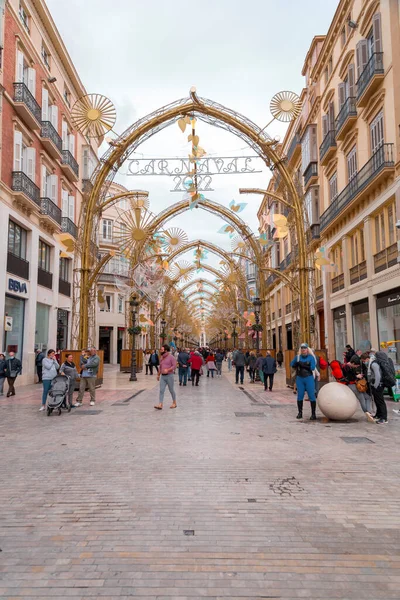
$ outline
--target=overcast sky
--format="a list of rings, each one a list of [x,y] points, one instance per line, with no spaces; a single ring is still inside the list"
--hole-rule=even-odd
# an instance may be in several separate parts
[[[300,73],[313,36],[326,33],[337,5],[338,0],[217,0],[204,0],[194,3],[178,0],[69,0],[46,0],[87,91],[107,95],[116,106],[118,117],[115,129],[120,134],[133,122],[165,104],[187,96],[191,86],[195,84],[199,95],[216,101],[240,112],[262,127],[270,120],[269,103],[274,94],[282,90],[291,90],[299,94],[305,81]],[[230,249],[229,237],[216,233],[224,223],[220,219],[204,211],[193,210],[170,221],[169,225],[182,227],[191,239],[204,238]],[[151,210],[156,213],[182,198],[182,193],[170,193],[173,186],[170,178],[126,177],[127,164],[117,179],[131,189],[146,189],[150,191]],[[136,157],[187,157],[190,146],[176,124],[154,137],[139,148]],[[200,137],[200,144],[210,156],[253,155],[239,138],[198,121],[197,133]],[[246,201],[238,192],[239,187],[266,187],[270,175],[264,168],[262,174],[242,176],[213,176],[213,192],[207,193],[208,197],[227,206],[231,200]],[[247,196],[248,206],[240,216],[256,231],[258,225],[256,215],[261,197]],[[275,122],[267,129],[271,136],[284,135],[285,127]],[[210,264],[217,265],[219,260],[210,260]]]

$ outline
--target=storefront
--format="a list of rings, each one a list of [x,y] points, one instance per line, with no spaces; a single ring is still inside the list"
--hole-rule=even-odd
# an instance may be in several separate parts
[[[3,350],[7,352],[14,351],[19,359],[22,359],[23,353],[24,318],[25,314],[25,299],[12,296],[7,294],[5,297],[5,315],[8,317],[5,329],[4,346]]]
[[[400,287],[388,293],[378,295],[376,299],[377,315],[378,331],[379,345],[383,342],[390,342],[387,346],[387,352],[396,365],[400,365]]]
[[[108,365],[111,361],[111,341],[112,337],[113,327],[100,326],[99,331],[99,349],[104,352],[104,363]]]
[[[69,314],[67,310],[57,309],[57,349],[64,350],[68,349],[68,318]]]
[[[370,332],[370,317],[368,299],[352,304],[353,341],[354,345],[353,346],[355,350],[367,351],[371,349]]]
[[[347,341],[346,311],[346,307],[344,305],[333,310],[334,339],[335,343],[335,359],[342,361],[345,348]]]
[[[35,350],[39,349],[44,351],[48,349],[49,325],[49,317],[50,307],[47,305],[41,303],[37,303],[36,308],[36,315],[35,338]]]

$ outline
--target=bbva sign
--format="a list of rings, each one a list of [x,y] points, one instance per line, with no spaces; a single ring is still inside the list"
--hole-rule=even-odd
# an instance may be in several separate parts
[[[24,282],[20,282],[20,281],[9,278],[8,283],[8,287],[9,291],[11,291],[19,293],[27,293],[27,284]]]

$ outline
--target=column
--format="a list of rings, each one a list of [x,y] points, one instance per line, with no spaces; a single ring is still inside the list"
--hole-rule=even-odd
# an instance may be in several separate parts
[[[52,304],[49,308],[49,319],[48,342],[48,348],[52,348],[57,349],[57,322],[58,308],[67,308],[59,305],[59,293],[58,289],[59,283],[59,248],[56,246],[52,248],[51,264],[52,266],[53,279],[52,300]],[[71,322],[71,316],[68,321]]]
[[[117,364],[118,358],[117,354],[118,342],[118,324],[116,323],[113,328],[111,334],[111,341],[110,339],[111,345],[110,360],[111,364]]]
[[[348,243],[349,239],[348,236],[342,236],[342,259],[344,279],[345,290],[347,291],[350,286],[350,273],[349,264],[350,266],[349,257],[349,252]]]
[[[25,304],[24,334],[23,351],[23,371],[24,383],[32,383],[35,371],[35,354],[34,350],[35,342],[37,299],[37,290],[38,286],[37,282],[38,264],[39,231],[34,227],[28,237],[28,245],[29,251],[27,254],[30,263],[29,268],[29,298]]]
[[[375,350],[379,350],[379,337],[377,316],[376,301],[376,297],[373,295],[372,288],[368,288],[368,297],[370,320],[370,339],[372,346]]]
[[[374,273],[374,264],[373,247],[374,233],[373,228],[374,220],[368,215],[364,220],[364,241],[365,245],[370,247],[364,247],[364,251],[367,269],[367,282],[373,277]]]
[[[4,273],[0,280],[0,348],[4,351],[4,328],[5,306],[5,295],[7,291],[6,287],[8,279],[5,276],[7,269],[7,258],[8,234],[9,212],[6,205],[2,205],[2,218],[0,221],[0,273]]]

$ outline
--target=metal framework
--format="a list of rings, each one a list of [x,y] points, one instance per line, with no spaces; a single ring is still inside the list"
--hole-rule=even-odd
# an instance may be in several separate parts
[[[276,142],[261,128],[244,116],[213,101],[198,97],[195,88],[191,88],[189,97],[177,101],[150,114],[133,124],[105,153],[92,177],[92,189],[85,198],[81,232],[82,252],[79,306],[79,344],[81,348],[88,344],[89,336],[88,306],[91,300],[91,288],[90,281],[95,261],[91,252],[91,243],[93,238],[94,216],[96,210],[102,207],[113,179],[121,166],[142,143],[183,116],[194,116],[207,123],[232,133],[240,138],[260,156],[268,168],[275,168],[279,173],[286,190],[286,196],[295,215],[295,219],[299,252],[299,286],[301,302],[300,325],[303,340],[310,341],[309,290],[305,233],[303,224],[302,203],[290,173],[276,148]],[[243,239],[248,242],[260,266],[263,252],[249,229],[242,221],[239,226]],[[226,209],[208,200],[200,201],[202,208],[219,214],[229,222],[235,222],[236,217]],[[167,219],[188,209],[187,203],[183,203],[179,210],[165,210],[155,220],[153,232],[157,231],[159,225]],[[265,285],[262,275],[259,279],[259,296],[265,299]],[[265,324],[265,304],[262,305],[261,322]]]

